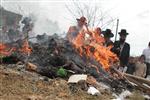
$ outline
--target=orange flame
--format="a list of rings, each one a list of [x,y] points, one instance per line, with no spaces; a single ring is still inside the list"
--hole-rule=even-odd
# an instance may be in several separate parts
[[[27,40],[25,40],[22,47],[19,51],[25,54],[29,54],[27,55],[31,54],[32,50],[29,45],[29,44]]]
[[[0,55],[4,56],[8,56],[12,54],[12,52],[16,49],[14,48],[10,48],[12,49],[8,50],[9,49],[5,44],[1,43],[0,44]]]
[[[13,53],[12,52],[16,50],[16,49],[17,48],[13,47],[10,49],[6,44],[2,43],[0,43],[0,55],[5,56],[9,56]],[[28,42],[29,41],[25,40],[21,49],[18,50],[22,53],[27,54],[29,54],[27,55],[31,54],[32,50],[29,46]]]
[[[110,50],[112,47],[113,46],[107,47],[103,46],[103,45],[105,41],[103,37],[98,33],[96,31],[90,30],[88,33],[85,29],[84,31],[82,30],[72,42],[77,50],[79,51],[80,55],[86,54],[87,57],[93,57],[98,63],[99,61],[100,66],[101,64],[102,66],[105,70],[108,70],[112,64],[116,61],[118,61],[118,59],[117,55],[111,52]],[[90,32],[90,36],[87,40],[86,38],[86,35],[89,34]]]

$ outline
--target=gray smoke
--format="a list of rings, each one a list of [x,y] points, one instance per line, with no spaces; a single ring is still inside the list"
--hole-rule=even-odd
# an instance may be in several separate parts
[[[3,1],[2,6],[7,10],[23,15],[23,18],[27,17],[31,18],[31,19],[33,23],[33,28],[31,32],[30,31],[30,36],[34,36],[38,34],[48,33],[46,34],[51,35],[53,35],[55,33],[62,33],[59,31],[61,31],[60,29],[57,21],[53,20],[48,16],[46,15],[45,11],[46,10],[42,8],[44,7],[40,5],[40,2],[24,2],[14,1],[12,2],[8,0],[4,0],[6,1]],[[22,27],[24,26],[21,22],[20,24],[20,31],[22,31]]]

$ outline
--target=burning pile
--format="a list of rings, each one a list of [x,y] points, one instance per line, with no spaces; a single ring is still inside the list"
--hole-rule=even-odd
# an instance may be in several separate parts
[[[11,48],[11,49],[6,46],[5,44],[1,43],[0,44],[0,55],[3,56],[7,56],[11,55],[11,54],[15,49],[16,48]]]
[[[112,46],[106,47],[103,45],[105,41],[104,42],[104,38],[95,31],[91,30],[90,32],[86,31],[81,31],[78,35],[72,42],[77,50],[79,51],[80,55],[85,55],[89,58],[91,58],[91,57],[95,59],[98,63],[99,61],[100,66],[101,64],[102,66],[105,70],[109,70],[109,69],[113,64],[113,63],[118,61],[117,55],[116,55],[109,50],[113,47]],[[90,35],[90,37],[88,36],[87,38],[86,35]]]
[[[28,54],[31,54],[32,49],[30,48],[27,40],[25,40],[22,46],[22,48],[19,48],[19,50],[16,49],[18,48],[14,47],[11,48],[6,45],[8,44],[0,43],[0,55],[5,56],[10,56],[14,51],[18,51],[22,53],[30,55]]]
[[[96,32],[91,30],[89,34],[90,36],[91,37],[87,37],[87,32],[85,31],[80,32],[76,38],[71,43],[65,39],[51,36],[49,36],[47,41],[43,41],[48,43],[45,44],[47,45],[43,45],[43,43],[35,43],[29,42],[26,40],[20,40],[23,42],[15,42],[15,47],[13,43],[7,44],[0,44],[0,54],[5,56],[9,56],[13,54],[14,53],[16,53],[16,58],[18,58],[23,63],[27,70],[31,70],[40,74],[48,77],[53,78],[60,77],[57,75],[57,71],[62,68],[68,71],[68,75],[67,77],[72,74],[87,74],[92,76],[99,82],[103,82],[109,85],[113,90],[115,87],[115,90],[122,91],[123,89],[127,89],[128,83],[126,83],[126,80],[122,81],[119,80],[113,77],[112,76],[111,70],[110,70],[114,63],[118,60],[117,56],[110,51],[111,47],[104,47],[103,44],[105,42],[102,36],[101,36]],[[11,44],[12,46],[9,45]]]
[[[24,40],[20,40],[23,42],[15,43],[17,42],[11,43],[0,43],[0,57],[1,61],[0,63],[4,64],[2,63],[9,64],[14,64],[18,62],[19,61],[27,62],[26,61],[25,59],[23,60],[20,59],[21,55],[22,57],[28,59],[29,55],[30,55],[32,50],[28,43],[28,41],[26,40],[22,41]]]

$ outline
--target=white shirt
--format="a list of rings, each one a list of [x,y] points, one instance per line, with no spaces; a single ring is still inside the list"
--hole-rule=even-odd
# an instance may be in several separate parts
[[[143,50],[143,54],[146,58],[146,63],[150,63],[150,47],[148,48],[147,48]]]

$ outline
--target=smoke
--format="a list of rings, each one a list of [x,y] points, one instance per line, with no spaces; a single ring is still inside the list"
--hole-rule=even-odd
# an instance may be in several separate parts
[[[23,15],[23,18],[26,17],[32,18],[31,19],[33,23],[33,29],[31,33],[32,37],[34,34],[34,36],[38,34],[42,34],[45,33],[49,35],[53,35],[55,33],[61,34],[62,33],[60,29],[58,21],[56,19],[54,20],[50,15],[49,17],[50,13],[49,14],[47,13],[51,8],[52,7],[48,6],[41,5],[42,1],[38,2],[40,0],[37,0],[37,2],[24,2],[14,1],[12,2],[8,0],[4,0],[6,1],[3,1],[2,5],[4,8],[4,9]]]
[[[60,29],[57,21],[53,21],[47,18],[42,17],[44,16],[39,16],[37,19],[37,21],[35,21],[33,31],[34,32],[37,34],[41,34],[45,33],[51,35],[55,33],[59,33],[60,31]]]

